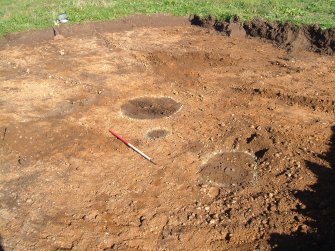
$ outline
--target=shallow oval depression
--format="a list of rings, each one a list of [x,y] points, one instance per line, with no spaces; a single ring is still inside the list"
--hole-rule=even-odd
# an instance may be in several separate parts
[[[147,138],[151,139],[152,140],[160,139],[161,138],[165,138],[169,133],[169,131],[164,129],[155,129],[151,130],[146,134]]]
[[[222,187],[229,187],[244,186],[252,181],[254,174],[254,168],[256,165],[255,159],[252,155],[242,152],[225,152],[217,154],[208,160],[207,163],[201,166],[199,174],[199,182],[206,183]]]
[[[130,100],[126,103],[121,106],[121,110],[124,115],[134,119],[157,119],[170,116],[177,112],[181,107],[182,105],[171,98],[167,97],[142,97]]]

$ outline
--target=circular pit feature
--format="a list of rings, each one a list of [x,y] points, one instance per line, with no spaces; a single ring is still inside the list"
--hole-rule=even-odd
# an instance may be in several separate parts
[[[147,133],[147,137],[150,139],[154,140],[166,137],[167,136],[169,132],[167,130],[163,129],[155,129],[153,130],[152,130]]]
[[[200,182],[208,183],[222,187],[228,187],[241,185],[245,185],[250,182],[253,176],[253,166],[255,166],[255,161],[254,157],[246,153],[240,152],[224,152],[226,153],[221,153],[214,156],[205,164],[201,167],[200,176]]]
[[[157,119],[170,116],[177,112],[181,108],[181,104],[177,102],[173,99],[168,97],[141,97],[134,99],[130,100],[126,103],[121,106],[122,113],[127,116],[134,119]]]

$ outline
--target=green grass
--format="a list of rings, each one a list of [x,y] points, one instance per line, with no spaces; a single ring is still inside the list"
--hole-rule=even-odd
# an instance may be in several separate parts
[[[192,14],[199,14],[203,16],[210,14],[218,17],[222,19],[228,18],[234,15],[238,15],[245,21],[258,17],[266,20],[283,22],[288,21],[298,24],[318,24],[325,28],[335,27],[335,0],[225,0],[138,0],[59,0],[20,0],[16,1],[10,0],[0,0],[0,36],[10,32],[15,32],[50,27],[53,23],[59,13],[66,12],[69,16],[72,23],[78,23],[90,21],[105,20],[109,20],[118,18],[137,13],[145,14],[160,13],[166,13],[181,16],[186,16]]]

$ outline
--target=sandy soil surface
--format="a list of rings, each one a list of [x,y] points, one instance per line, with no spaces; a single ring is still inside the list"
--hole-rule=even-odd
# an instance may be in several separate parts
[[[308,52],[288,52],[256,39],[249,39],[239,36],[225,37],[213,31],[176,22],[164,21],[157,27],[157,17],[151,20],[153,24],[118,30],[97,30],[91,35],[69,36],[61,40],[49,40],[25,43],[11,43],[0,51],[0,230],[3,250],[309,250],[334,249],[334,205],[335,129],[334,125],[335,97],[335,58]],[[156,166],[147,161],[128,148],[109,133],[109,127],[119,133],[157,162]]]

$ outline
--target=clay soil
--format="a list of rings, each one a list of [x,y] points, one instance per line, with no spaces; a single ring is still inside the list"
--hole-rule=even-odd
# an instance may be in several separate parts
[[[3,42],[0,54],[0,231],[3,250],[334,250],[335,163],[334,128],[335,94],[335,63],[333,57],[305,51],[286,51],[256,38],[250,39],[243,36],[225,36],[213,30],[189,25],[186,19],[157,16],[150,18],[138,17],[116,22],[64,28],[64,39],[53,40],[51,30],[16,35]],[[118,132],[157,162],[156,166],[145,160],[108,133],[109,127]]]

